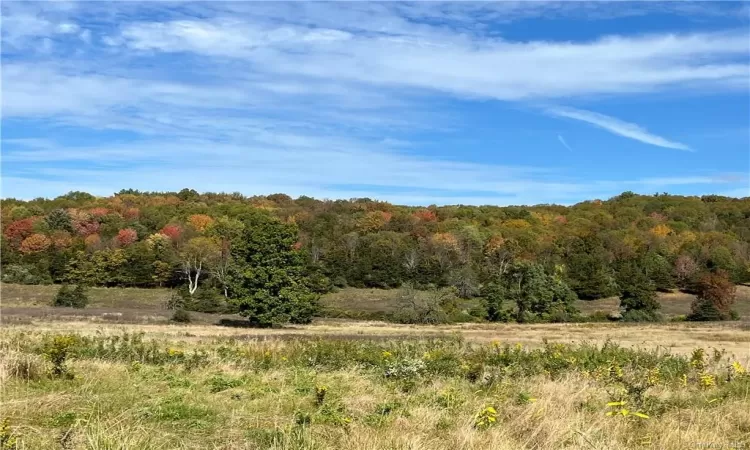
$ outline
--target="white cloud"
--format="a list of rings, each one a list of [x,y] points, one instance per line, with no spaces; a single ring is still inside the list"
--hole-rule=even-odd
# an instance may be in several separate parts
[[[671,141],[651,133],[638,125],[620,120],[615,118],[594,112],[571,108],[553,107],[546,110],[548,114],[555,116],[568,118],[585,122],[608,131],[614,134],[636,140],[644,143],[661,147],[688,151],[692,151],[687,145],[677,142]]]
[[[88,146],[59,144],[49,140],[3,140],[3,194],[28,198],[82,188],[101,195],[127,187],[149,190],[197,189],[266,193],[277,192],[335,198],[366,196],[413,204],[570,202],[639,186],[639,180],[611,182],[534,167],[512,167],[465,161],[459,152],[451,160],[427,154],[409,136],[416,130],[430,129],[431,134],[464,128],[461,117],[445,106],[445,98],[490,99],[519,102],[598,95],[620,95],[676,89],[746,90],[748,40],[745,31],[606,37],[586,42],[510,41],[488,31],[485,24],[531,16],[568,14],[562,5],[498,3],[401,4],[391,3],[184,3],[175,8],[158,3],[89,2],[83,7],[35,13],[23,9],[7,15],[3,4],[3,42],[18,52],[3,61],[3,117],[80,127],[83,131],[116,129],[134,132],[139,138]],[[619,134],[656,145],[681,147],[638,126],[592,112],[567,109],[568,114],[587,114],[588,122]],[[707,185],[703,177],[677,176],[646,181],[649,190],[660,186]],[[603,8],[584,6],[583,13]],[[49,55],[39,54],[47,42]]]
[[[138,23],[127,25],[115,40],[131,49],[167,52],[190,52],[211,57],[231,57],[260,72],[333,80],[341,82],[430,89],[457,95],[512,100],[639,92],[690,84],[704,85],[714,88],[736,88],[739,79],[747,79],[748,65],[738,60],[750,50],[747,33],[742,31],[677,35],[669,34],[631,37],[611,36],[588,42],[513,42],[490,37],[450,33],[445,30],[427,32],[420,26],[398,28],[399,34],[354,34],[341,30],[316,30],[305,26],[268,24],[264,22],[219,19],[211,21],[177,21],[162,23]],[[328,38],[319,39],[321,33]]]
[[[80,29],[80,28],[77,24],[73,23],[61,23],[57,25],[56,30],[58,33],[67,34],[72,34],[77,33]]]
[[[125,143],[110,143],[105,149],[94,146],[63,146],[46,140],[4,140],[4,165],[3,190],[5,196],[27,198],[58,195],[70,189],[84,189],[99,194],[106,194],[125,188],[148,190],[178,190],[186,186],[202,191],[237,191],[249,194],[284,192],[294,196],[307,195],[322,198],[372,197],[407,204],[528,204],[553,202],[567,204],[586,198],[605,198],[627,190],[653,190],[689,186],[732,186],[747,179],[727,176],[680,176],[612,181],[592,179],[589,174],[578,174],[573,178],[565,172],[536,167],[522,167],[473,163],[384,151],[383,145],[403,145],[399,142],[388,143],[330,137],[312,134],[265,133],[258,131],[243,142],[230,143],[196,140],[153,140]]]
[[[558,139],[563,146],[567,149],[572,152],[573,150],[567,143],[563,137],[562,135],[557,135]]]

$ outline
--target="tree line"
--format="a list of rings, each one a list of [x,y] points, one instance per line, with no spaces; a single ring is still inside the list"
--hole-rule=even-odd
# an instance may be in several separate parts
[[[627,192],[604,201],[594,200],[573,205],[408,207],[367,199],[329,201],[281,194],[249,197],[240,194],[204,193],[186,189],[179,192],[141,192],[127,189],[109,197],[98,197],[76,191],[53,199],[2,201],[2,281],[29,284],[62,283],[91,286],[173,287],[182,293],[174,302],[191,303],[202,308],[241,312],[261,324],[283,321],[307,322],[315,311],[315,297],[338,287],[394,288],[407,285],[422,289],[450,287],[462,298],[481,297],[489,320],[563,320],[573,313],[572,300],[620,296],[625,313],[646,320],[656,311],[655,293],[677,288],[712,298],[737,283],[750,282],[750,200],[716,196],[691,197],[660,194],[645,196]],[[723,318],[730,316],[724,300],[716,300],[705,314]]]

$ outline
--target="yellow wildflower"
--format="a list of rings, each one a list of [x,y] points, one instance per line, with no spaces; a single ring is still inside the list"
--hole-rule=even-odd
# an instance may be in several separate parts
[[[659,383],[660,379],[660,370],[658,367],[648,371],[647,377],[647,383],[651,386],[653,386]]]
[[[167,351],[168,355],[171,356],[181,356],[184,354],[181,350],[173,348],[169,348]]]
[[[699,383],[702,388],[707,389],[715,386],[716,384],[716,380],[714,375],[708,374],[704,374],[699,377]]]
[[[742,366],[742,364],[737,361],[736,361],[731,364],[731,366],[735,375],[745,375],[747,372],[746,368]]]

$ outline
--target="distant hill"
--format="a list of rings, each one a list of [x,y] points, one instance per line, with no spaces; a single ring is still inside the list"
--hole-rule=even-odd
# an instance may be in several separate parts
[[[27,284],[82,282],[96,286],[177,287],[185,284],[183,265],[186,249],[198,238],[214,242],[217,255],[205,264],[200,286],[221,291],[220,266],[231,262],[232,227],[243,214],[263,214],[296,228],[299,239],[294,246],[306,260],[306,276],[312,290],[325,294],[333,287],[394,288],[409,282],[421,287],[455,285],[466,298],[477,294],[480,287],[513,261],[526,260],[540,263],[563,278],[581,299],[603,298],[618,294],[617,276],[624,261],[639,261],[657,288],[664,291],[684,286],[700,271],[724,271],[737,283],[750,281],[750,200],[716,196],[690,197],[661,194],[643,196],[627,192],[608,200],[591,200],[574,205],[406,207],[369,199],[328,201],[304,197],[295,199],[283,194],[248,197],[238,194],[199,193],[186,189],[179,192],[151,193],[127,190],[110,197],[98,197],[82,192],[72,192],[56,198],[25,201],[6,199],[2,204],[2,281]]]

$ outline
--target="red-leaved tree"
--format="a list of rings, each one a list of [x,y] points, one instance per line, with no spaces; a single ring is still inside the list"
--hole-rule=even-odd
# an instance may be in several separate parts
[[[119,245],[124,247],[132,244],[137,241],[138,237],[136,231],[131,228],[127,228],[119,231],[115,239]]]
[[[182,228],[178,225],[174,224],[169,224],[160,229],[160,233],[170,238],[173,242],[177,242],[180,238],[183,232]]]
[[[11,223],[6,227],[4,234],[5,238],[15,246],[17,246],[25,239],[33,234],[33,227],[38,218],[34,217],[18,220]]]

